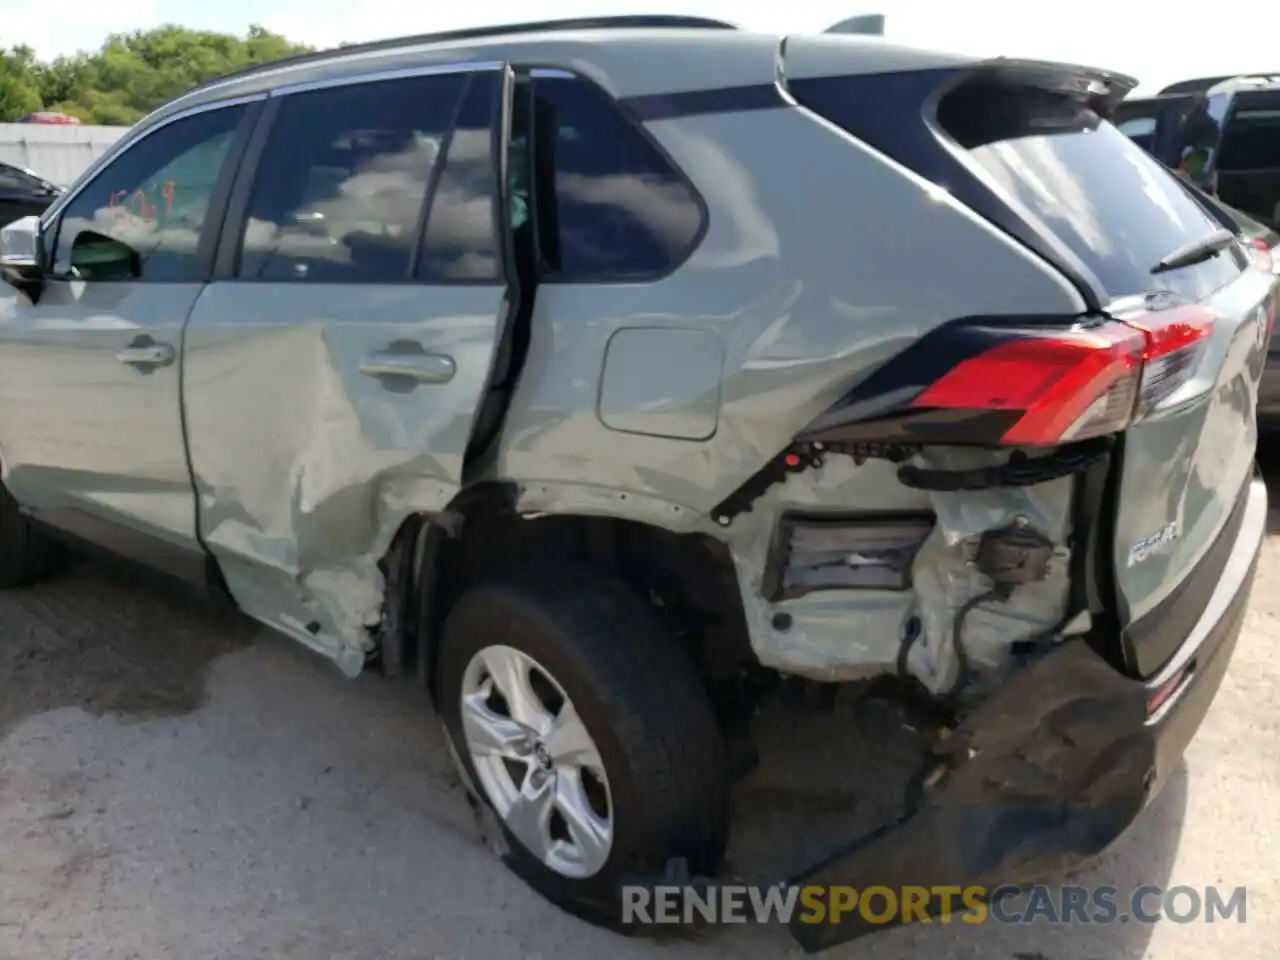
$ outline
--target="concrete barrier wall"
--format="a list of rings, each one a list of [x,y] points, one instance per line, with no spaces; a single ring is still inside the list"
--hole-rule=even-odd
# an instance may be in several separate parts
[[[107,126],[36,124],[0,124],[0,161],[30,169],[40,176],[57,184],[66,185],[70,183],[130,128]]]

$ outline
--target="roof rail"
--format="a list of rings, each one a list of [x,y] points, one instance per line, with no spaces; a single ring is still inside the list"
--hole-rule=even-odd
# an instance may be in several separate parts
[[[403,47],[540,32],[610,29],[687,29],[738,30],[735,24],[710,18],[676,15],[620,15],[607,17],[562,19],[476,27],[436,33],[402,36],[373,41],[343,45],[295,55],[259,64],[212,78],[191,88],[187,94],[233,79],[246,78],[275,68],[322,61],[341,55],[392,50]]]

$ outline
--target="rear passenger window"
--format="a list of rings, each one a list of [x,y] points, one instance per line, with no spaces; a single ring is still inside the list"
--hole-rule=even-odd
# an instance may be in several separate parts
[[[669,272],[688,256],[702,228],[702,210],[692,188],[663,154],[602,89],[579,77],[535,75],[534,165],[536,181],[536,211],[541,255],[550,280],[607,282],[650,278]],[[518,151],[523,145],[518,139],[513,145]]]
[[[293,94],[284,97],[256,177],[245,224],[238,277],[251,280],[347,283],[401,283],[411,278],[422,232],[424,202],[434,173],[442,161],[449,133],[472,75],[460,73],[361,83]]]

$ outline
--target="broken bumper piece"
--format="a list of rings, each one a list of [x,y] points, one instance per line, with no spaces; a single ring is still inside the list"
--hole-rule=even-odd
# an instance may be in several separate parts
[[[902,888],[983,887],[989,890],[1051,879],[1090,862],[1121,836],[1176,768],[1219,688],[1241,629],[1265,529],[1267,502],[1265,486],[1254,480],[1234,549],[1217,587],[1191,631],[1170,616],[1164,628],[1187,637],[1167,666],[1147,682],[1120,674],[1082,640],[1061,644],[1025,667],[968,717],[946,742],[942,780],[935,781],[913,813],[895,825],[881,829],[791,881],[797,885]],[[815,923],[794,919],[790,931],[807,952],[816,952],[884,928],[849,910],[839,921]]]

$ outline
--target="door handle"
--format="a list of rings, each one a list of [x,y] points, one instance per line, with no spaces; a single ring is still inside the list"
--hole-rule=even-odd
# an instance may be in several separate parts
[[[122,363],[135,366],[165,366],[171,364],[176,358],[176,351],[172,345],[163,343],[157,343],[141,346],[131,346],[116,353],[116,359]]]
[[[451,356],[435,353],[418,353],[410,354],[378,353],[364,359],[359,365],[359,371],[364,375],[376,378],[387,377],[401,377],[425,384],[441,384],[449,382],[456,374],[456,364]]]

